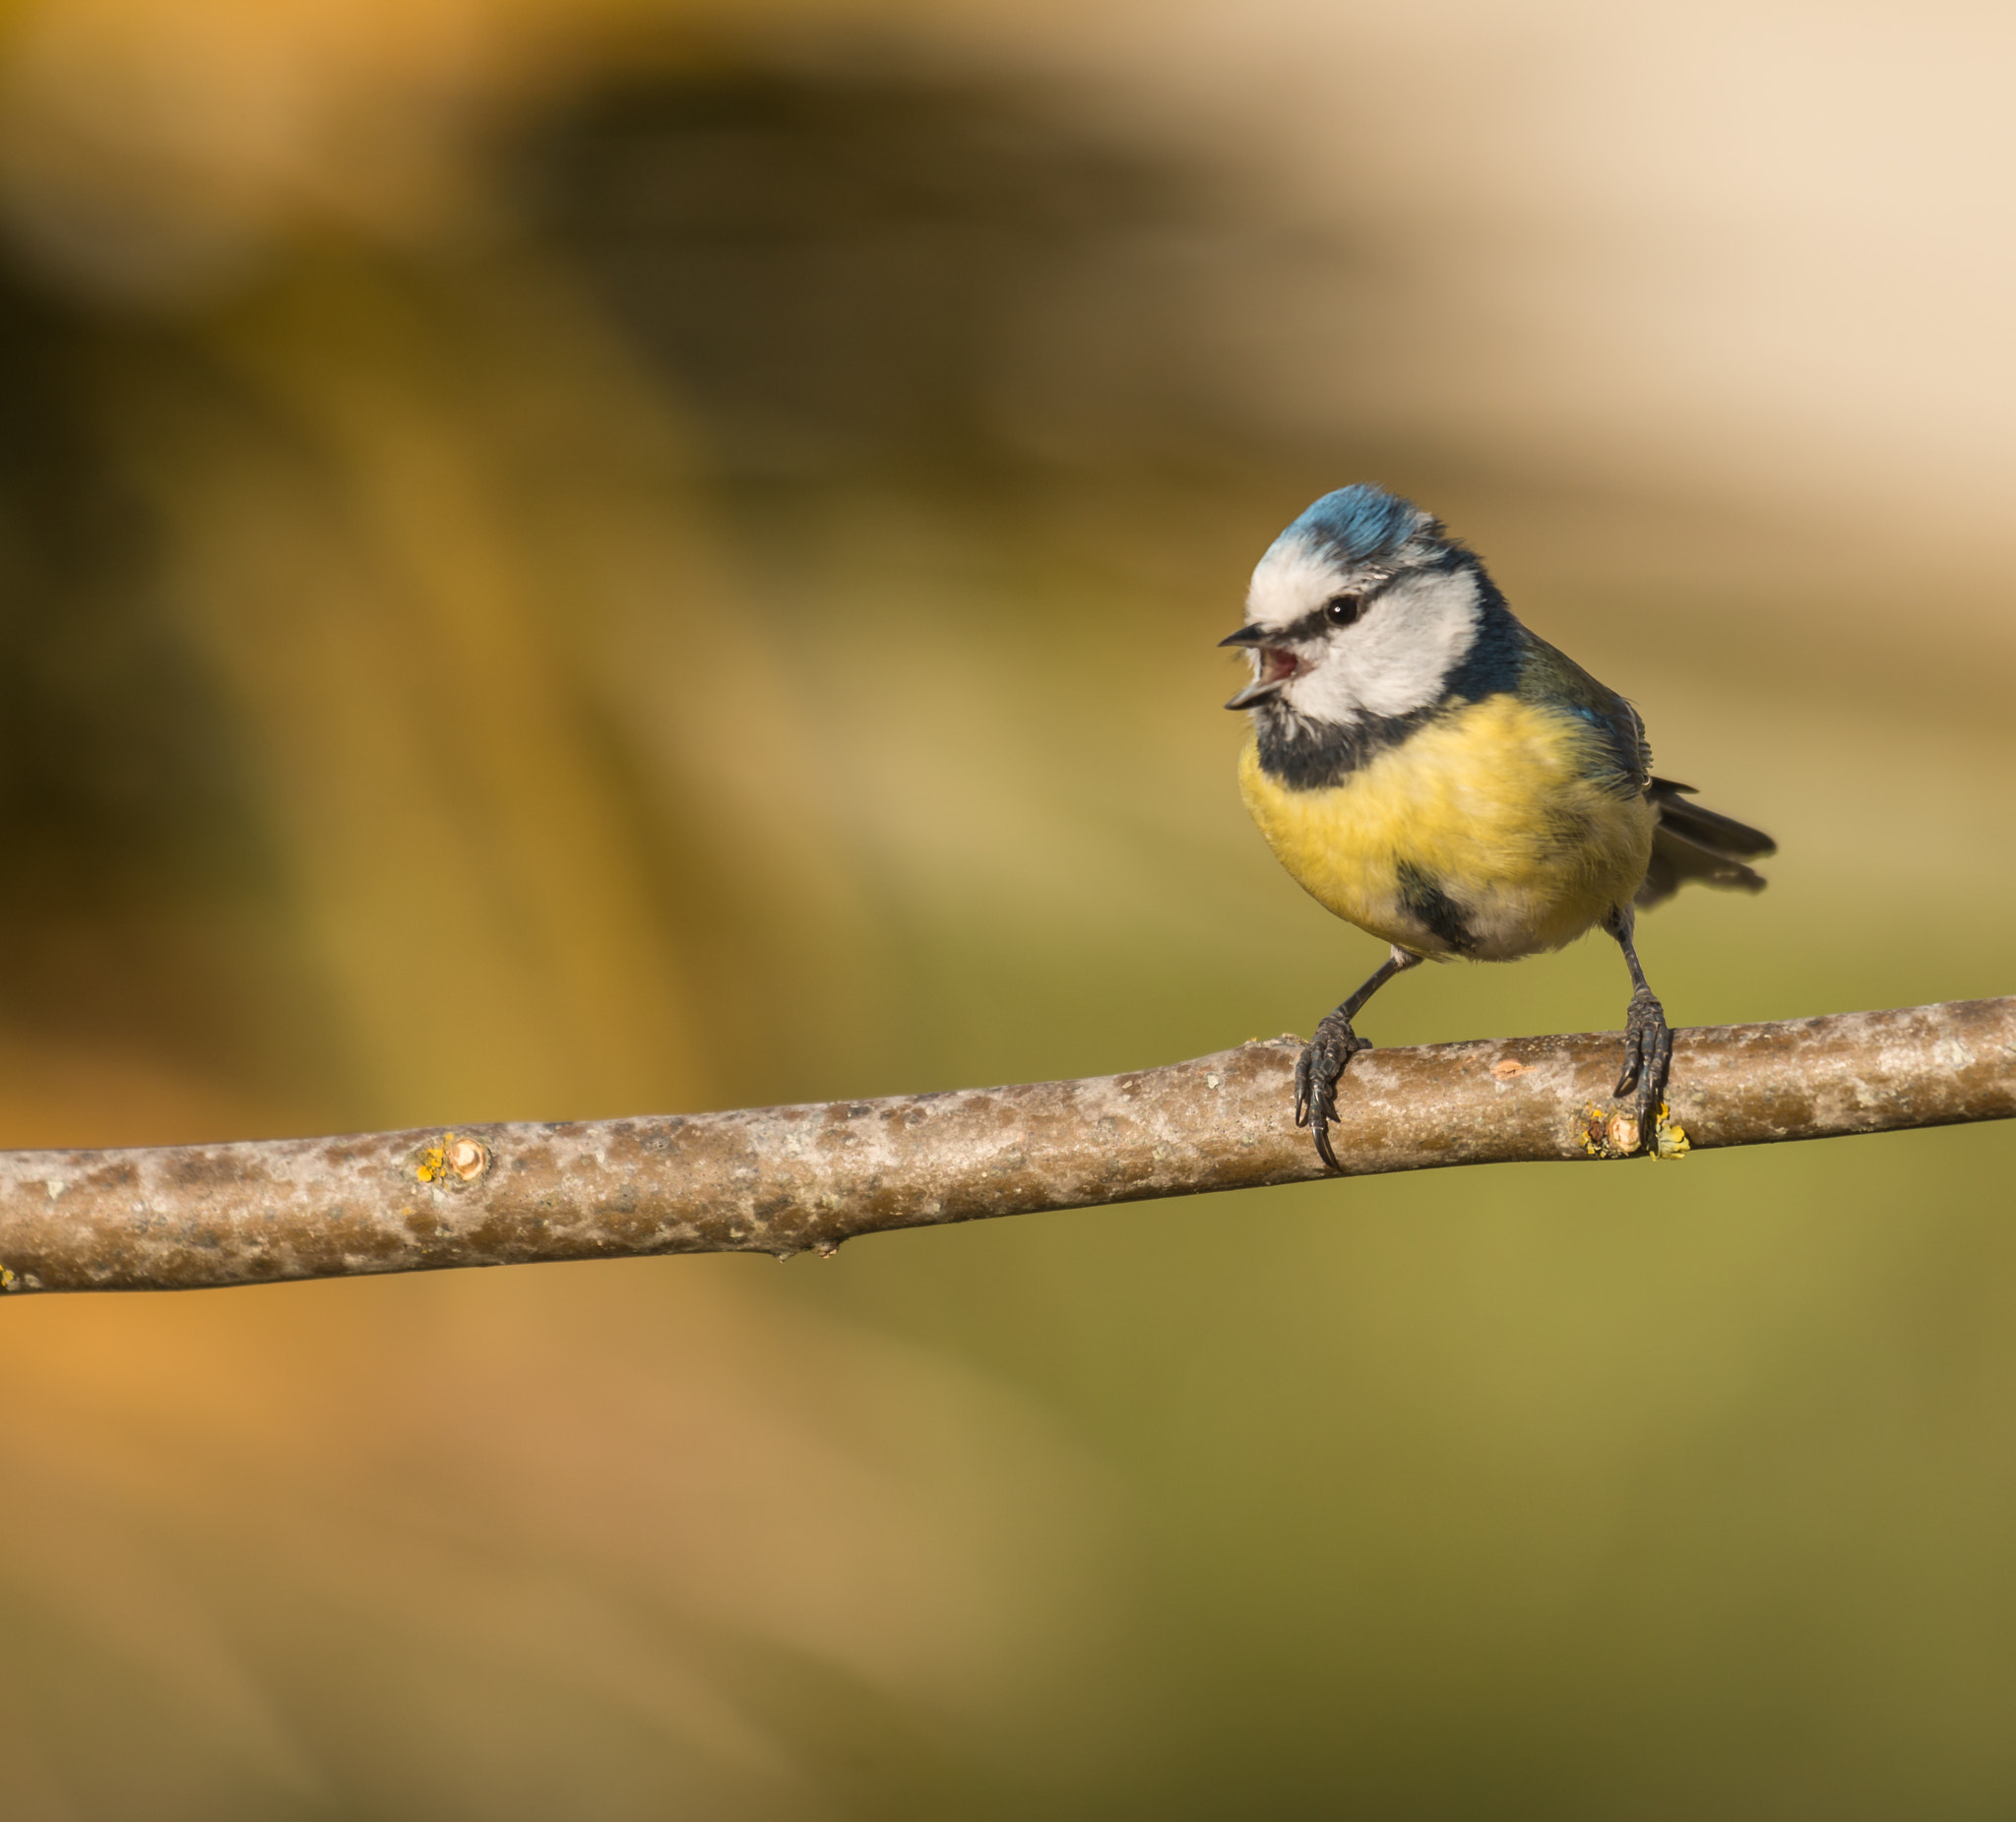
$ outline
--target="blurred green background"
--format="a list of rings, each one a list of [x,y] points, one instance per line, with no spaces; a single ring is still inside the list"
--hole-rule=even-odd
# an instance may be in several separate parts
[[[16,0],[0,22],[0,1144],[109,1144],[740,1104],[1105,1072],[1309,1027],[1377,958],[1282,876],[1236,804],[1227,632],[1258,551],[1314,493],[1367,477],[1422,498],[1483,552],[1524,616],[1643,708],[1664,769],[1782,841],[1763,899],[1687,895],[1645,927],[1646,964],[1678,1023],[1769,1018],[2008,990],[2016,554],[2009,19],[1972,6],[1184,5],[611,0]],[[0,1803],[9,1819],[1081,1816],[1994,1817],[2016,1808],[2016,1134],[1990,1126],[1599,1169],[1492,1168],[1061,1215],[857,1242],[833,1262],[684,1259],[154,1297],[12,1300],[0,1314]],[[1617,1025],[1623,971],[1596,944],[1515,969],[1427,971],[1382,996],[1367,1028],[1383,1043]]]

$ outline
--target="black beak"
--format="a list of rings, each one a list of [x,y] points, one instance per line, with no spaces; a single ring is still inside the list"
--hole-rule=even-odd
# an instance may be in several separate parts
[[[1249,624],[1220,642],[1220,646],[1252,651],[1258,656],[1257,674],[1253,680],[1225,705],[1229,710],[1242,710],[1276,695],[1285,683],[1297,673],[1299,666],[1292,650],[1269,643],[1270,638],[1280,638],[1280,632]]]

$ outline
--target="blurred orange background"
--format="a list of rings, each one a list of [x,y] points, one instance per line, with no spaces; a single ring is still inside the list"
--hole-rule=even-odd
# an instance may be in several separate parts
[[[1316,492],[1366,477],[1420,498],[1482,551],[1526,619],[1642,706],[1664,769],[1782,841],[1763,899],[1690,895],[1646,924],[1643,954],[1676,1023],[1766,1018],[2008,990],[2016,570],[2010,18],[1984,6],[1121,4],[468,0],[15,0],[0,13],[0,1144],[115,1144],[742,1104],[1105,1072],[1311,1026],[1375,955],[1282,877],[1236,805],[1225,633],[1265,541]],[[1047,1217],[859,1242],[834,1261],[668,1260],[153,1297],[16,1299],[0,1311],[0,1773],[9,1819],[1030,1815],[1995,1815],[2014,1802],[2016,1262],[2004,1128],[1696,1157],[1674,1170],[1471,1170]],[[1412,975],[1369,1015],[1379,1042],[1616,1025],[1617,962],[1593,945],[1521,968]]]

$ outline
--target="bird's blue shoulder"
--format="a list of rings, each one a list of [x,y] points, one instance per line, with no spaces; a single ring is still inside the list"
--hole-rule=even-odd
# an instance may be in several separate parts
[[[1597,738],[1591,750],[1596,770],[1591,775],[1620,797],[1641,794],[1649,785],[1651,758],[1642,721],[1632,705],[1546,642],[1521,626],[1521,648],[1513,690],[1522,700],[1550,707],[1587,724]]]
[[[1502,694],[1553,708],[1587,723],[1598,739],[1592,749],[1598,782],[1625,797],[1643,791],[1648,781],[1651,758],[1640,720],[1631,705],[1519,621],[1484,569],[1470,553],[1459,548],[1451,552],[1451,562],[1471,567],[1479,590],[1480,615],[1476,639],[1466,657],[1449,674],[1442,711]]]

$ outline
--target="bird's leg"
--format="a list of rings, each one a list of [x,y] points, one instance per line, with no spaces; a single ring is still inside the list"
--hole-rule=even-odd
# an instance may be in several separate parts
[[[1633,945],[1634,912],[1627,907],[1620,907],[1606,919],[1605,927],[1618,941],[1635,986],[1626,1019],[1624,1063],[1613,1094],[1620,1099],[1637,1088],[1636,1111],[1642,1146],[1649,1151],[1657,1150],[1659,1111],[1665,1099],[1671,1057],[1671,1036],[1660,1001],[1651,991]]]
[[[1329,1139],[1328,1123],[1336,1114],[1335,1087],[1354,1054],[1372,1046],[1354,1032],[1352,1021],[1379,988],[1398,974],[1418,965],[1421,958],[1395,947],[1380,968],[1354,993],[1322,1020],[1297,1061],[1295,1076],[1295,1124],[1312,1127],[1317,1153],[1332,1170],[1341,1168]]]

